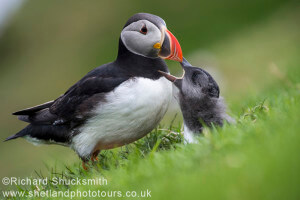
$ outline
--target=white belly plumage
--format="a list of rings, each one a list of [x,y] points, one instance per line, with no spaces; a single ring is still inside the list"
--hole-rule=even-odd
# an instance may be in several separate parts
[[[157,126],[167,110],[172,96],[172,84],[163,77],[157,80],[153,80],[145,78],[138,78],[130,79],[119,86],[114,90],[106,95],[106,102],[99,105],[94,112],[96,115],[88,120],[86,124],[80,129],[80,133],[73,138],[71,146],[80,156],[84,157],[88,156],[96,149],[107,149],[112,148],[133,142],[144,136]]]

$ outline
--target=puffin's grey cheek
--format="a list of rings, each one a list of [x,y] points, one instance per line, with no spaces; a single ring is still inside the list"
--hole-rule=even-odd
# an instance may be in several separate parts
[[[143,52],[140,51],[142,51],[141,44],[138,40],[139,40],[139,33],[135,31],[122,31],[121,35],[121,39],[124,44],[129,51],[136,54],[143,55]]]
[[[147,57],[151,57],[153,58],[158,57],[159,49],[156,49],[152,46],[156,43],[160,41],[160,37],[156,35],[150,34],[146,35],[142,35],[142,34],[136,31],[123,31],[121,34],[121,39],[128,50],[132,52],[133,53]]]

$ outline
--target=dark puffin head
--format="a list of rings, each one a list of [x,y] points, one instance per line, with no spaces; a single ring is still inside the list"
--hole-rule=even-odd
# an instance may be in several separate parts
[[[229,123],[234,123],[235,121],[230,116],[226,114],[226,106],[224,102],[222,97],[219,97],[219,89],[218,85],[209,73],[204,70],[200,68],[193,67],[184,57],[181,65],[184,70],[184,75],[180,78],[178,78],[169,74],[165,72],[159,71],[162,75],[172,82],[179,90],[176,96],[182,112],[184,121],[185,130],[184,134],[186,135],[187,141],[194,142],[193,136],[197,134],[202,132],[204,124],[210,127],[214,125],[222,126],[225,120]]]
[[[197,67],[193,67],[184,57],[181,65],[184,70],[184,72],[183,76],[179,78],[164,72],[159,72],[169,80],[174,83],[175,86],[180,90],[180,94],[185,97],[183,98],[186,99],[195,99],[202,99],[207,97],[210,98],[219,98],[219,86],[209,73],[202,69]]]
[[[119,50],[119,56],[123,55],[129,52],[147,58],[155,59],[160,57],[160,58],[173,60],[177,61],[182,62],[182,51],[179,43],[173,34],[168,30],[167,30],[165,21],[158,16],[146,13],[139,13],[132,16],[126,23],[121,33],[120,39]]]

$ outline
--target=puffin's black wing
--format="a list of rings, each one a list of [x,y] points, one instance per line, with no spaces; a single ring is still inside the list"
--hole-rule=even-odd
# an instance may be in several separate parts
[[[25,109],[12,114],[18,115],[19,119],[30,123],[29,125],[15,135],[8,137],[5,141],[28,135],[35,138],[45,140],[52,140],[56,142],[67,143],[69,142],[72,127],[76,126],[85,121],[87,117],[89,117],[93,108],[102,102],[105,103],[106,99],[105,100],[106,93],[111,91],[119,85],[131,77],[122,71],[118,70],[116,65],[111,63],[99,67],[93,70],[75,84],[64,94],[57,99],[31,108]]]
[[[61,95],[58,99],[33,107],[26,109],[13,113],[14,115],[18,115],[18,118],[23,121],[33,124],[38,124],[59,125],[69,123],[73,123],[72,127],[73,126],[80,122],[84,121],[91,113],[92,109],[100,103],[105,101],[105,94],[111,91],[120,84],[125,81],[129,79],[130,77],[123,73],[116,73],[117,66],[112,63],[109,63],[96,68],[90,72],[70,88],[65,94]]]
[[[12,113],[14,115],[29,115],[37,112],[38,111],[43,110],[41,109],[49,108],[54,102],[54,100],[48,102],[32,107],[28,108]]]
[[[36,106],[21,110],[13,113],[13,115],[17,115],[19,120],[24,121],[29,123],[42,124],[51,124],[57,117],[49,112],[49,108],[54,102],[54,100],[47,102]]]
[[[61,119],[68,121],[81,121],[88,117],[94,107],[100,103],[105,101],[105,94],[111,91],[120,84],[128,79],[128,77],[124,77],[104,76],[95,75],[93,76],[89,76],[80,81],[70,88],[64,95],[59,98],[50,106],[49,111],[53,114],[57,115]]]

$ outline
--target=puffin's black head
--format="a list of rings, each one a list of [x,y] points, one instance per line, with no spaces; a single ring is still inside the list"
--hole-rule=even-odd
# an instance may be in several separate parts
[[[203,98],[204,96],[212,98],[219,98],[219,87],[216,82],[209,73],[204,70],[200,68],[194,67],[184,58],[181,64],[181,65],[184,70],[184,75],[180,78],[174,76],[164,72],[159,71],[163,75],[169,80],[174,83],[175,86],[180,90],[182,95],[183,95],[187,98],[185,99],[194,98]]]
[[[167,30],[165,21],[158,16],[146,13],[139,13],[134,15],[128,20],[123,29],[121,33],[121,41],[127,49],[131,52],[135,54],[141,55],[145,57],[155,58],[160,57],[164,59],[168,59],[177,61],[182,62],[182,51],[179,43],[173,34],[168,30]]]

